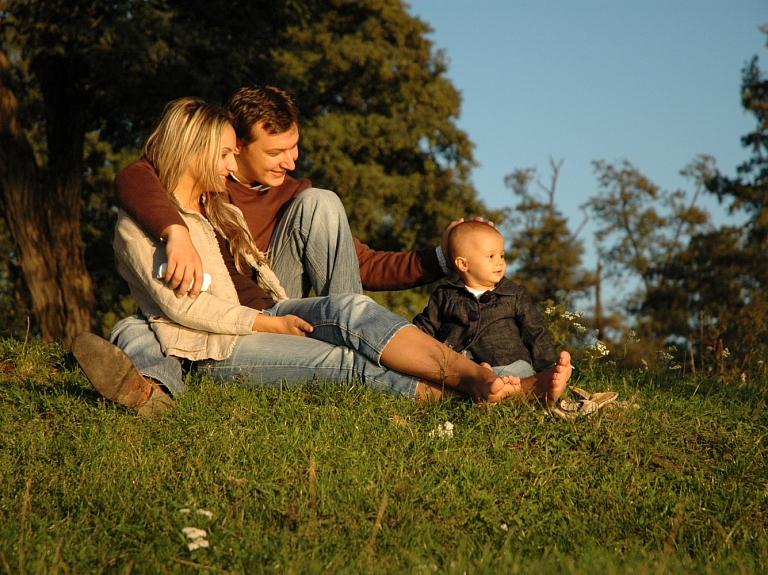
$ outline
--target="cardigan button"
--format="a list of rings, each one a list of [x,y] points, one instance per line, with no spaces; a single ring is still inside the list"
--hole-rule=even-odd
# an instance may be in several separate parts
[[[489,292],[484,292],[479,298],[479,302],[482,303],[488,303],[491,299],[491,293]]]
[[[474,310],[469,312],[467,316],[469,320],[469,321],[473,322],[478,321],[480,317],[480,313],[478,311]]]

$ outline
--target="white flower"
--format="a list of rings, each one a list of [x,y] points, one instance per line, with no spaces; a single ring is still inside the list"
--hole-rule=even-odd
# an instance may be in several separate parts
[[[571,325],[580,333],[583,333],[587,331],[586,327],[585,327],[579,323],[575,322]]]
[[[453,436],[454,425],[451,422],[447,421],[445,423],[440,425],[435,429],[429,432],[429,437],[448,438]]]
[[[555,308],[553,307],[547,307],[545,310],[545,314],[547,315],[551,315],[555,312]]]
[[[607,347],[604,342],[598,340],[595,344],[595,347],[599,353],[603,356],[609,355],[609,351]]]
[[[741,375],[741,381],[742,383],[746,383],[747,377],[746,373],[742,372]]]
[[[196,539],[188,544],[188,549],[191,551],[201,548],[209,548],[209,543],[205,538]]]
[[[186,527],[181,530],[191,542],[187,545],[190,552],[200,548],[205,548],[209,547],[209,543],[206,539],[207,533],[205,530],[194,527]]]
[[[730,353],[729,349],[728,348],[724,348],[722,352],[722,357],[725,358],[729,357]]]
[[[213,515],[214,514],[210,511],[205,509],[197,509],[196,513],[202,515],[206,516],[208,519],[212,519]]]
[[[186,527],[181,530],[189,539],[193,539],[204,538],[207,536],[207,532],[205,530],[194,527]]]

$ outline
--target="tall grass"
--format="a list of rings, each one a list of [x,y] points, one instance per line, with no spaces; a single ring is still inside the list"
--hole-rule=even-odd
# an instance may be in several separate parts
[[[352,386],[330,385],[251,390],[194,378],[172,412],[158,420],[147,420],[100,398],[62,346],[0,339],[0,572],[15,573],[584,573],[765,573],[768,569],[768,470],[765,444],[768,426],[765,379],[730,382],[693,376],[592,371],[581,375],[578,384],[591,391],[614,389],[628,403],[573,422],[556,419],[531,405],[506,404],[489,407],[457,400],[419,405]],[[191,550],[183,527],[204,528],[208,547]],[[451,438],[434,433],[447,420],[455,426]]]

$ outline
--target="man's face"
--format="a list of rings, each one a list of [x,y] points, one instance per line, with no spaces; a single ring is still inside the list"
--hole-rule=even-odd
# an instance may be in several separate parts
[[[283,183],[286,173],[295,169],[295,162],[298,156],[299,129],[294,125],[289,131],[278,134],[269,134],[262,129],[261,125],[253,126],[253,134],[255,138],[249,145],[243,145],[238,139],[238,154],[237,158],[238,170],[235,175],[240,182],[251,185],[257,183],[269,186],[277,186]]]

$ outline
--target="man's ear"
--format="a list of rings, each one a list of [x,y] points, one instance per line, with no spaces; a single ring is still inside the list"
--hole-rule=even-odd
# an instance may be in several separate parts
[[[459,256],[454,259],[454,265],[457,270],[461,272],[466,272],[468,269],[468,263],[466,258]]]
[[[241,139],[237,138],[236,141],[235,154],[240,154],[242,150],[245,146]]]

